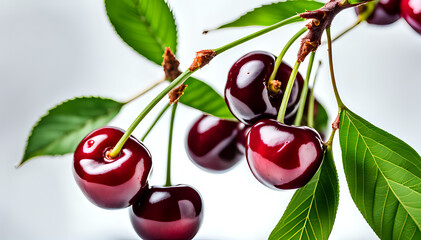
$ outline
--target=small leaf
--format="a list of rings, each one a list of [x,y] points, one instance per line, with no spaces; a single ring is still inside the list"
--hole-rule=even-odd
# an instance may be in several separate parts
[[[208,114],[224,119],[237,121],[235,117],[231,113],[226,104],[223,97],[217,93],[214,89],[202,81],[192,77],[185,81],[188,86],[179,101],[184,104]]]
[[[38,156],[51,155],[61,155],[73,152],[79,143],[88,133],[97,128],[105,125],[116,116],[124,104],[113,100],[96,97],[82,97],[66,101],[53,108],[44,116],[43,116],[33,128],[31,134],[28,139],[26,149],[22,160],[19,165],[21,165],[30,159]]]
[[[177,44],[177,31],[175,21],[171,11],[164,0],[105,0],[105,5],[108,16],[116,31],[124,41],[136,51],[148,59],[161,66],[163,53],[166,47],[170,47],[175,55]]]
[[[340,119],[339,133],[342,152],[343,164],[350,193],[356,205],[370,226],[381,239],[421,239],[421,157],[417,152],[404,142],[392,135],[376,127],[349,110],[343,110]]]
[[[322,240],[328,238],[332,230],[336,215],[339,201],[339,189],[337,173],[332,154],[331,147],[327,148],[322,165],[310,182],[303,187],[296,191],[281,219],[269,237],[270,240],[293,239],[317,239]]]
[[[218,29],[226,28],[231,27],[240,27],[257,25],[260,26],[269,26],[293,16],[297,15],[297,13],[301,13],[307,10],[309,11],[318,9],[325,5],[323,3],[311,0],[287,0],[287,1],[275,3],[258,7],[242,16],[236,20],[232,22],[223,25],[217,28]],[[301,19],[303,21],[305,20]]]

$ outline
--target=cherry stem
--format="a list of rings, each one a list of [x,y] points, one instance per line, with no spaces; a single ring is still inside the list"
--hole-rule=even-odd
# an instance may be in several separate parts
[[[313,128],[314,126],[314,105],[315,99],[314,94],[314,90],[319,70],[322,63],[323,62],[319,61],[319,64],[316,70],[316,72],[314,78],[312,87],[310,92],[309,99],[309,105],[307,114],[307,118],[308,126]]]
[[[151,131],[155,126],[160,119],[163,115],[168,109],[170,106],[169,102],[161,111],[157,116],[154,121],[144,135],[141,139],[142,143],[143,142]]]
[[[301,93],[299,102],[299,106],[295,120],[294,125],[298,126],[301,125],[301,121],[303,116],[308,91],[309,81],[312,69],[315,56],[315,52],[311,52],[310,57],[309,64],[307,70],[306,77],[304,82],[303,89]]]
[[[172,109],[170,122],[169,137],[168,144],[167,167],[166,178],[166,182],[165,186],[171,186],[171,162],[172,144],[173,132],[174,126],[174,122],[176,110],[178,104],[176,102],[174,105],[173,103]]]
[[[333,62],[332,49],[332,43],[330,31],[330,28],[327,28],[326,31],[328,47],[329,64],[331,79],[333,89],[337,103],[338,107],[341,109],[346,108],[339,95],[339,94],[336,83],[334,72]]]
[[[292,44],[304,33],[308,30],[307,27],[304,27],[295,34],[286,44],[278,57],[275,62],[274,69],[268,81],[269,82],[273,80],[275,80],[277,72],[282,62],[284,56]]]
[[[147,88],[142,91],[135,96],[128,100],[123,103],[125,104],[129,103],[145,94],[156,87],[157,86],[166,81],[166,79],[162,79],[158,81],[157,81],[151,85]]]
[[[268,27],[239,39],[223,46],[215,49],[213,49],[216,53],[217,55],[227,50],[243,43],[252,39],[260,36],[278,28],[288,24],[303,20],[299,15],[298,15],[291,17],[277,23]]]
[[[184,82],[187,78],[193,74],[196,70],[194,71],[187,70],[181,74],[174,80],[149,103],[145,108],[138,116],[130,126],[121,138],[113,149],[109,154],[108,156],[111,158],[116,158],[119,154],[122,148],[129,137],[134,130],[143,119],[163,97],[169,93],[173,88]]]
[[[278,122],[284,123],[284,119],[289,99],[294,82],[296,77],[298,73],[298,69],[300,65],[301,62],[297,61],[296,61],[291,73],[289,80],[284,93],[281,105],[279,111],[277,119]]]

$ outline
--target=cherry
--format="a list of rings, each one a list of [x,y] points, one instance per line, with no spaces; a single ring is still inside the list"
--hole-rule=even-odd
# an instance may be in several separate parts
[[[234,121],[223,120],[213,116],[203,115],[197,120],[191,128],[188,134],[186,143],[187,153],[192,162],[203,169],[212,172],[223,172],[233,167],[241,158],[241,153],[236,146],[236,139],[242,124]]]
[[[256,51],[246,54],[234,63],[229,72],[225,90],[225,100],[230,110],[235,117],[242,122],[248,125],[252,125],[259,120],[265,118],[276,118],[283,96],[286,87],[292,70],[288,65],[282,62],[276,75],[276,80],[281,81],[281,89],[276,95],[270,95],[268,88],[268,81],[274,68],[275,60],[275,56],[270,53],[262,51]],[[300,74],[298,73],[291,92],[287,107],[285,119],[290,118],[296,112],[304,80]]]
[[[321,164],[323,156],[323,145],[320,135],[313,129],[306,127],[289,126],[270,119],[265,119],[258,122],[250,129],[247,140],[246,149],[246,155],[249,166],[252,172],[257,179],[266,186],[273,189],[292,189],[302,187],[307,184],[317,171]]]
[[[420,34],[421,34],[421,0],[402,0],[401,5],[401,12],[402,16],[406,21],[414,30]]]
[[[131,136],[127,141],[121,151],[119,156],[113,159],[109,158],[107,154],[115,145],[123,135],[124,131],[120,129],[112,127],[104,127],[93,131],[84,138],[78,146],[74,154],[74,166],[73,171],[75,179],[77,183],[87,198],[93,203],[102,208],[122,208],[130,206],[131,204],[147,184],[147,180],[152,166],[151,155],[145,146],[135,138]]]
[[[378,25],[387,25],[393,23],[399,19],[400,17],[400,0],[380,0],[376,5],[374,10],[373,12],[366,20],[368,23]],[[358,15],[361,12],[365,11],[366,7],[367,6],[363,5],[355,9]]]
[[[133,204],[130,214],[131,221],[134,228],[137,233],[141,238],[146,240],[153,239],[191,239],[195,236],[199,229],[203,218],[202,199],[199,193],[192,187],[185,185],[176,185],[178,186],[164,187],[153,186],[142,195],[137,202]]]

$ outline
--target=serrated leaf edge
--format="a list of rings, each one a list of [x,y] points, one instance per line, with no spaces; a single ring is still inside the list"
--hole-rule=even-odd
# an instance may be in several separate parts
[[[43,115],[42,115],[34,125],[31,130],[29,135],[26,141],[24,155],[21,160],[15,167],[18,168],[20,167],[29,160],[31,159],[40,156],[35,153],[28,157],[27,154],[27,148],[30,140],[33,135],[33,133],[34,129],[38,127],[45,117],[47,117],[50,113],[63,105],[67,103],[75,100],[90,99],[94,98],[97,99],[109,100],[114,101],[121,104],[121,108],[125,103],[120,102],[114,100],[110,98],[105,98],[97,96],[83,96],[81,97],[76,97],[63,101],[51,108]],[[47,155],[50,156],[61,156],[61,154],[50,154],[52,155]]]
[[[133,47],[128,44],[118,32],[115,27],[110,18],[108,12],[106,5],[107,5],[107,0],[104,0],[104,5],[107,16],[110,23],[114,31],[122,41],[134,51],[146,59],[150,61],[150,62],[158,65],[161,66],[160,64],[156,63],[150,59],[140,53]],[[165,1],[164,0],[165,3],[168,7],[170,11],[175,24],[175,30],[176,34],[175,39],[175,49],[170,49],[172,50],[174,54],[176,54],[178,46],[178,27],[175,15],[169,3]],[[162,49],[162,53],[164,53],[166,46],[161,42],[163,41],[158,41],[154,34],[153,37],[156,41],[161,47]],[[150,28],[150,23],[146,24],[149,32],[152,32]],[[139,2],[135,0],[134,0],[134,4],[138,7]],[[141,19],[140,20],[142,21],[146,23],[146,22]]]

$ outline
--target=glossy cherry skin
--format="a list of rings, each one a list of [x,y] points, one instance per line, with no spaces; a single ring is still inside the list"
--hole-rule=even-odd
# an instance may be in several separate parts
[[[270,119],[265,119],[258,122],[250,129],[247,140],[246,149],[246,155],[249,166],[252,172],[257,179],[266,186],[273,189],[293,189],[302,187],[307,184],[317,171],[321,164],[323,156],[323,145],[319,134],[313,129],[306,127],[298,127],[285,125]]]
[[[230,110],[235,117],[242,122],[248,125],[252,125],[259,120],[265,118],[276,118],[283,96],[286,87],[292,70],[287,64],[282,63],[279,68],[275,79],[281,81],[281,89],[279,93],[271,97],[267,87],[270,76],[274,68],[275,60],[275,56],[270,53],[262,51],[255,51],[247,54],[234,63],[229,72],[225,90],[225,100]],[[298,73],[293,86],[287,108],[285,118],[288,119],[296,112],[303,84],[303,77]]]
[[[386,25],[391,24],[397,21],[400,17],[400,4],[401,0],[380,0],[376,5],[374,10],[373,12],[366,20],[368,23],[378,25]],[[366,6],[364,5],[363,5],[355,9],[358,15],[359,11],[360,12],[365,10]]]
[[[192,161],[194,163],[203,170],[216,173],[220,172],[224,172],[230,169],[241,159],[242,155],[236,146],[236,139],[242,124],[237,122],[220,119],[216,117],[208,115],[203,115],[192,126],[188,134],[186,142],[186,150],[187,154]]]
[[[186,185],[176,185],[178,186],[164,187],[153,186],[141,196],[137,202],[132,207],[132,211],[130,211],[130,216],[132,224],[135,230],[140,237],[145,240],[179,240],[191,239],[195,236],[199,229],[203,218],[203,204],[202,199],[198,191],[191,187]]]
[[[128,139],[121,151],[119,156],[114,159],[110,159],[107,154],[116,144],[123,135],[124,131],[120,129],[112,127],[104,127],[93,131],[84,138],[78,146],[74,154],[74,160],[73,171],[76,182],[84,194],[91,202],[100,207],[109,209],[124,208],[130,206],[135,199],[147,184],[147,180],[152,166],[151,154],[144,145],[132,136]]]
[[[417,33],[421,34],[421,0],[402,0],[401,5],[401,14],[402,16],[406,21]]]

